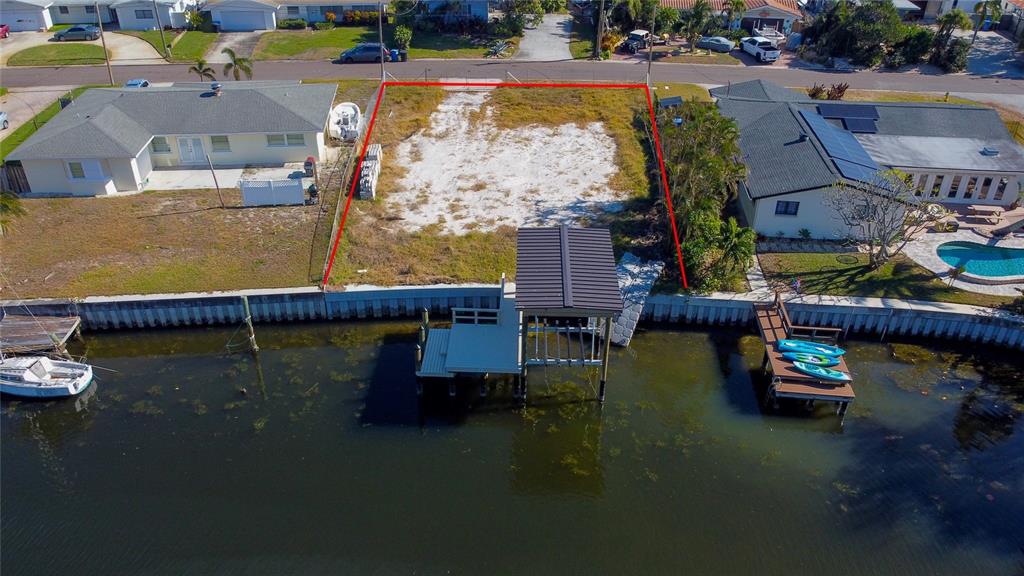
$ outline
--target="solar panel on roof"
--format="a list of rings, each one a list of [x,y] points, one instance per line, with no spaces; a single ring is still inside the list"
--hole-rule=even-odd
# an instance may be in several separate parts
[[[863,118],[844,118],[843,121],[845,128],[851,132],[858,133],[875,134],[877,131],[876,121],[871,119]]]
[[[846,178],[867,183],[875,182],[878,170],[877,168],[871,168],[858,164],[839,159],[833,159],[841,174]]]
[[[829,156],[866,166],[877,170],[878,166],[871,158],[851,133],[833,126],[820,116],[809,111],[801,111],[801,114],[819,140]]]
[[[858,118],[876,120],[880,118],[876,107],[872,105],[859,105],[847,104],[823,103],[818,105],[818,110],[821,116],[825,118],[838,118],[842,119],[851,118]]]

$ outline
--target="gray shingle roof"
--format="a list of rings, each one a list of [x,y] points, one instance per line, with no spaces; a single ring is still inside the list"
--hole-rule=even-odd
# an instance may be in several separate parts
[[[612,314],[621,312],[623,308],[609,230],[596,228],[572,228],[563,225],[558,227],[522,228],[518,230],[517,247],[516,308],[520,310],[573,310]]]
[[[194,135],[305,132],[322,131],[326,124],[336,89],[334,84],[293,84],[244,82],[234,86],[228,81],[219,96],[214,96],[209,88],[191,85],[138,89],[92,89],[81,95],[10,154],[8,160],[64,158],[99,158],[134,157],[154,135]]]
[[[797,101],[805,101],[810,99],[807,95],[761,79],[756,79],[713,88],[708,91],[714,98],[742,98],[780,102]]]

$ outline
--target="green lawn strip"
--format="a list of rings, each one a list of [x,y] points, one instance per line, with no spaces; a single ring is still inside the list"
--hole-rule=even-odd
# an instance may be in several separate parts
[[[171,51],[171,61],[176,62],[184,62],[191,63],[205,56],[211,45],[216,41],[218,34],[213,32],[191,31],[186,31],[174,44]]]
[[[338,27],[326,31],[310,30],[269,32],[262,35],[254,51],[254,59],[259,60],[291,59],[312,60],[337,58],[341,51],[352,47],[359,43],[377,40],[378,32],[370,27],[353,27]]]
[[[900,254],[875,271],[869,268],[867,255],[851,253],[837,254],[803,253],[767,253],[758,255],[767,282],[789,286],[796,278],[800,279],[801,291],[810,294],[891,298],[944,302],[991,307],[997,307],[1012,301],[1011,297],[979,294],[950,287],[931,272]]]
[[[9,89],[5,87],[0,87],[0,96],[3,96],[9,93]]]
[[[161,38],[161,31],[155,30],[149,30],[145,31],[118,31],[117,33],[131,36],[139,38],[151,44],[158,54],[164,56],[164,49]],[[181,33],[180,31],[171,30],[163,32],[163,40],[168,44],[172,44],[175,37]]]
[[[32,135],[37,130],[37,126],[42,126],[60,111],[59,101],[54,101],[40,112],[33,118],[15,130],[2,140],[0,140],[0,162],[13,150]],[[73,89],[70,93],[72,98],[75,98],[88,89],[97,86],[84,86]]]
[[[486,56],[489,45],[494,41],[485,37],[476,37],[463,35],[416,32],[413,33],[412,42],[409,51],[409,58],[481,58]],[[386,44],[393,37],[391,30],[385,29]],[[508,50],[508,54],[514,54],[515,50]],[[515,44],[519,39],[511,39]]]
[[[71,27],[75,24],[56,24],[47,29],[50,32],[57,32]]]
[[[586,59],[593,57],[593,47],[596,35],[596,31],[589,17],[577,15],[573,19],[569,49],[574,59]]]
[[[710,52],[703,50],[698,50],[694,53],[684,52],[680,54],[655,57],[656,61],[660,63],[704,64],[713,65],[738,65],[742,64],[740,60],[728,53]]]
[[[654,86],[654,91],[653,95],[660,99],[673,96],[680,96],[685,100],[695,99],[699,101],[711,101],[710,95],[706,89],[698,85],[685,83],[659,83]]]
[[[100,64],[105,62],[104,52],[102,46],[82,43],[55,43],[31,47],[16,53],[10,57],[7,63],[10,66],[44,66]]]

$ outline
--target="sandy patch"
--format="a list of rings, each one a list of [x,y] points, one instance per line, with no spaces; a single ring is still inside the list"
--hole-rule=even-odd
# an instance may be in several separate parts
[[[556,127],[528,126],[508,130],[497,128],[490,119],[492,109],[486,106],[489,92],[454,92],[447,96],[430,118],[430,129],[416,134],[396,147],[395,161],[407,171],[386,199],[390,210],[401,214],[408,229],[417,230],[432,224],[440,224],[446,233],[463,234],[471,230],[489,231],[503,225],[518,227],[571,223],[603,211],[619,211],[628,193],[609,189],[609,180],[617,171],[615,142],[600,122],[581,127],[571,124]]]

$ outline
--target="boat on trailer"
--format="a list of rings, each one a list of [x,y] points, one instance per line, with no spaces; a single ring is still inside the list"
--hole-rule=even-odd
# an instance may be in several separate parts
[[[23,397],[54,398],[75,396],[90,386],[93,380],[93,371],[90,365],[73,361],[53,360],[44,356],[0,357],[0,393]]]
[[[336,106],[331,110],[329,122],[329,136],[333,138],[345,141],[353,141],[357,139],[361,130],[362,117],[359,107],[355,103],[349,102],[345,102]]]

